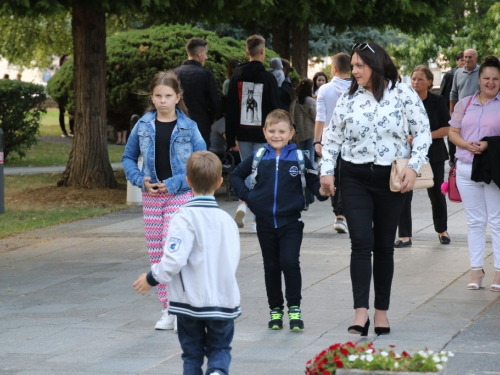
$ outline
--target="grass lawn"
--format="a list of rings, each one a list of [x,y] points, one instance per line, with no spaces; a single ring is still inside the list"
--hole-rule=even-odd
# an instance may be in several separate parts
[[[59,108],[47,108],[47,113],[43,117],[41,121],[40,136],[60,136],[62,132],[59,125]],[[69,120],[66,113],[65,118],[66,130],[69,131]]]
[[[37,144],[26,152],[26,157],[19,159],[18,155],[13,153],[5,163],[5,167],[51,166],[54,165],[66,165],[72,148],[72,143],[71,139],[59,139],[61,132],[58,121],[59,109],[47,108],[47,114],[42,118],[40,130],[40,136]],[[119,162],[123,154],[125,146],[119,146],[111,144],[108,147],[109,158],[111,163],[115,163]],[[66,121],[67,129],[69,130],[68,120],[66,116]]]
[[[108,213],[127,208],[126,201],[126,182],[123,171],[118,171],[114,173],[121,186],[117,189],[91,189],[60,187],[56,186],[57,181],[61,178],[61,174],[20,175],[5,176],[5,213],[0,216],[0,238],[3,238],[25,232],[50,226],[103,215]]]

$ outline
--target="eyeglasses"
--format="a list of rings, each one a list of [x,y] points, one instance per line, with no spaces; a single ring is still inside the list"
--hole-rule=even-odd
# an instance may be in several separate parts
[[[356,49],[363,50],[367,48],[370,49],[372,53],[376,53],[375,52],[370,46],[368,43],[355,43],[352,47],[351,51],[352,50]]]

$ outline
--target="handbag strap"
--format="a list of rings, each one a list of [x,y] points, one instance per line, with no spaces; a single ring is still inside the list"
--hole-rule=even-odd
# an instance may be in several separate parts
[[[399,90],[399,82],[396,86],[398,96],[399,100],[400,101],[402,106],[401,110],[402,116],[403,125],[402,128],[402,132],[400,140],[401,146],[401,154],[402,152],[403,144],[404,130],[406,126],[406,121],[405,108],[405,104],[403,100],[401,98]]]

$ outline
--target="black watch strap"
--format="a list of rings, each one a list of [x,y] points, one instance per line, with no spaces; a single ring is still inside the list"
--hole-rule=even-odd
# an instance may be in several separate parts
[[[316,144],[321,144],[321,141],[315,141],[317,142],[313,142],[313,146],[318,145]]]

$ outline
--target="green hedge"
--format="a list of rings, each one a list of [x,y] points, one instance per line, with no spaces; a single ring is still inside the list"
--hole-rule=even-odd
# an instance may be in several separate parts
[[[113,124],[124,122],[128,123],[132,114],[142,114],[146,108],[147,98],[139,93],[146,93],[150,81],[157,72],[169,70],[176,68],[186,59],[185,45],[190,38],[197,37],[208,40],[208,59],[204,66],[214,73],[220,92],[225,79],[227,61],[232,58],[237,58],[243,61],[248,61],[245,51],[245,42],[235,40],[229,37],[221,38],[213,32],[186,25],[164,25],[142,30],[136,30],[120,33],[107,38],[107,90],[106,94],[108,123]],[[48,92],[55,100],[63,100],[70,112],[73,106],[73,94],[71,90],[72,74],[72,61],[70,60],[50,79],[48,86]],[[267,49],[266,56],[267,65],[270,58],[279,56],[273,52]]]
[[[0,127],[4,132],[5,140],[4,157],[6,161],[12,152],[16,152],[20,158],[25,156],[25,150],[36,143],[35,137],[38,132],[40,124],[41,114],[46,112],[44,105],[46,98],[44,86],[19,81],[7,80],[0,80]]]

